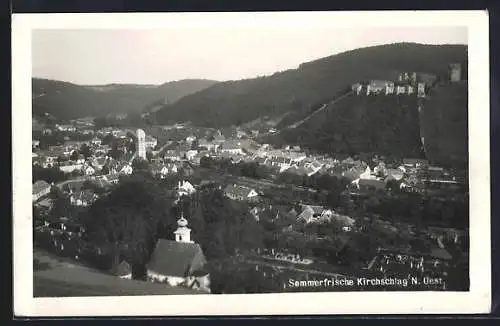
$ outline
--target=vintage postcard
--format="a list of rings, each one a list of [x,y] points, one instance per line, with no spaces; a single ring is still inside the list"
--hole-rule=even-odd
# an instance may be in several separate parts
[[[16,14],[12,20],[14,239],[14,308],[16,316],[115,316],[472,313],[490,311],[490,214],[488,13],[480,11],[390,12],[299,12],[88,14]],[[31,140],[32,160],[28,158]]]

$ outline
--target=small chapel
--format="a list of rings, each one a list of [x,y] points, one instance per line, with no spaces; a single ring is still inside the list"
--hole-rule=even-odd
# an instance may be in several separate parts
[[[177,228],[173,233],[175,240],[163,239],[159,239],[157,242],[151,258],[147,266],[147,274],[150,281],[168,284],[172,286],[182,286],[206,292],[210,292],[210,276],[205,270],[207,262],[200,245],[194,242],[191,238],[191,230],[188,226],[188,222],[182,213],[177,222]]]

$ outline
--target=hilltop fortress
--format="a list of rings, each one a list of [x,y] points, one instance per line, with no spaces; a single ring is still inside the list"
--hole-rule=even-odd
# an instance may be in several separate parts
[[[400,72],[396,80],[371,80],[367,82],[359,82],[352,85],[352,91],[357,95],[410,95],[415,94],[419,97],[425,97],[428,90],[435,85],[439,78],[435,75],[426,73],[410,72]],[[461,64],[454,63],[449,65],[449,73],[448,78],[450,82],[457,82],[463,79],[463,73],[461,68]]]

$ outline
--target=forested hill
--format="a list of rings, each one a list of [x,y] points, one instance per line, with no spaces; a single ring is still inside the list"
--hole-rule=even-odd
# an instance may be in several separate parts
[[[380,154],[393,155],[400,157],[423,157],[420,138],[418,104],[417,96],[380,95],[376,96],[357,95],[351,94],[345,98],[330,105],[320,113],[313,116],[299,127],[285,130],[278,135],[269,137],[264,141],[280,145],[289,144],[299,144],[306,148],[317,150],[323,152],[333,152],[354,155],[360,153],[376,152]]]
[[[426,157],[430,158],[433,163],[441,165],[450,165],[464,167],[468,166],[468,85],[466,81],[456,83],[447,83],[439,84],[431,91],[429,95],[422,103],[422,109],[420,113],[420,131],[421,135],[424,139]]]
[[[466,45],[426,45],[410,43],[399,43],[358,49],[302,64],[296,69],[278,72],[270,76],[235,81],[221,82],[201,91],[183,98],[175,103],[165,106],[157,112],[157,123],[191,121],[194,125],[217,127],[236,125],[253,120],[261,116],[278,116],[288,112],[303,112],[330,100],[347,89],[355,82],[372,79],[394,79],[399,71],[420,72],[444,76],[448,75],[448,65],[455,62],[463,64],[466,72],[467,50]]]
[[[83,86],[66,82],[44,79],[32,78],[33,98],[33,109],[34,115],[42,116],[45,112],[61,119],[69,119],[90,116],[104,116],[108,114],[125,113],[142,113],[146,107],[155,102],[163,102],[172,103],[187,95],[197,92],[213,85],[216,81],[191,79],[171,82],[160,85],[143,85],[121,84]]]
[[[374,152],[396,157],[414,157],[427,158],[433,163],[441,166],[466,167],[468,160],[468,98],[467,81],[457,83],[443,82],[437,84],[423,100],[415,95],[380,95],[376,96],[352,95],[330,105],[320,113],[313,116],[299,127],[283,130],[280,134],[267,136],[262,141],[278,145],[291,144],[298,144],[306,148],[323,152],[347,154],[351,155]]]

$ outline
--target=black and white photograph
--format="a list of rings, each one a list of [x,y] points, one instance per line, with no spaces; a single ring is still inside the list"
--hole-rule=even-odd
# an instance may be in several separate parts
[[[92,314],[132,314],[132,308],[155,314],[242,314],[284,312],[324,313],[400,311],[386,304],[402,302],[402,312],[453,309],[487,312],[490,298],[489,187],[489,138],[488,21],[485,12],[371,13],[339,12],[179,14],[122,14],[90,14],[18,15],[17,48],[13,37],[14,259],[14,278],[27,279],[17,286],[27,297],[23,311],[47,315],[85,314],[83,308],[93,306]],[[73,303],[66,311],[55,307],[66,299]],[[419,295],[412,304],[403,294]],[[32,139],[31,167],[27,146]],[[109,307],[105,301],[110,297],[117,298]],[[182,307],[169,309],[170,302]]]

